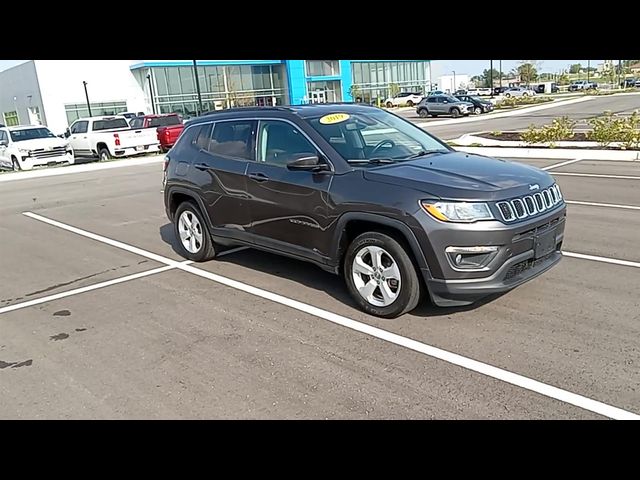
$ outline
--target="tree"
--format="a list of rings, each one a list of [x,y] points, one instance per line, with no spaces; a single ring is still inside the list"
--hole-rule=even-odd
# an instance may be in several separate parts
[[[483,76],[479,75],[478,75],[471,77],[471,82],[473,83],[475,87],[479,87],[484,81],[484,80]]]
[[[516,69],[521,81],[527,84],[531,82],[536,80],[538,76],[537,73],[537,68],[536,64],[539,62],[533,61],[522,61],[520,66]]]
[[[570,65],[569,69],[569,73],[574,74],[578,74],[582,68],[581,64],[579,63],[575,64]]]
[[[353,83],[349,89],[349,93],[352,98],[352,101],[357,102],[359,97],[362,101],[360,87]]]
[[[485,69],[482,74],[481,77],[482,86],[485,87],[493,87],[493,85],[491,85],[491,79],[493,79],[493,81],[499,80],[500,75],[499,71],[495,69],[489,70],[490,69]]]
[[[392,83],[389,85],[389,89],[390,97],[392,98],[396,97],[400,92],[400,88],[398,84],[396,83]]]

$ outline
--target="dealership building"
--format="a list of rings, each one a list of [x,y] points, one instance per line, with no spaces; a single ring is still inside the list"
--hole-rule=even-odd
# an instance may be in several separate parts
[[[431,66],[428,60],[197,60],[195,67],[193,61],[147,60],[32,60],[0,73],[0,122],[6,125],[33,124],[47,125],[54,133],[62,133],[75,119],[92,115],[110,115],[125,112],[164,113],[178,113],[188,118],[200,113],[200,101],[203,112],[239,106],[259,106],[350,101],[370,102],[387,97],[394,84],[402,91],[429,91],[431,83]]]

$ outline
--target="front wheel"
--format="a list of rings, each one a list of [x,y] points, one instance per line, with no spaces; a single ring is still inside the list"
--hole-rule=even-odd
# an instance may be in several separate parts
[[[12,156],[12,165],[13,171],[20,171],[21,169],[21,168],[18,161],[16,157]]]
[[[428,111],[426,109],[422,109],[418,111],[420,118],[427,118],[429,115]]]
[[[478,115],[482,113],[483,111],[481,107],[475,107],[474,110],[474,114]]]
[[[525,92],[521,95],[523,95],[523,97],[525,97],[529,96],[529,94]]]
[[[112,157],[109,151],[106,147],[101,147],[98,153],[99,157],[99,161],[106,161],[111,159]]]
[[[512,95],[508,93],[506,94],[505,95],[506,98],[510,98],[511,96]]]
[[[451,111],[451,115],[455,118],[459,117],[460,113],[460,110],[456,108],[453,108]]]
[[[349,292],[361,309],[367,313],[384,318],[394,318],[414,309],[420,300],[421,286],[416,269],[404,248],[393,238],[385,234],[377,232],[367,232],[358,236],[350,245],[345,255],[343,268],[343,272]]]

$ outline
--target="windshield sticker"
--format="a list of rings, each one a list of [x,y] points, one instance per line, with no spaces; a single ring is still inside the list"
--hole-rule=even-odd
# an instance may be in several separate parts
[[[336,113],[332,114],[326,115],[320,118],[319,122],[322,124],[327,125],[339,123],[343,122],[349,119],[350,115],[343,113]]]

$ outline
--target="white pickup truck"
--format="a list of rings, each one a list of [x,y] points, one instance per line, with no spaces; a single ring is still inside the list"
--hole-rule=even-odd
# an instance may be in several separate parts
[[[43,126],[17,126],[7,127],[1,126],[0,131],[0,169],[29,170],[35,167],[63,163],[74,164],[74,159],[73,153],[67,141],[57,137],[47,128]]]
[[[142,154],[160,152],[160,146],[155,129],[132,129],[124,116],[117,115],[77,119],[67,130],[64,135],[68,139],[75,156],[80,157],[98,157],[100,161],[116,158]]]

